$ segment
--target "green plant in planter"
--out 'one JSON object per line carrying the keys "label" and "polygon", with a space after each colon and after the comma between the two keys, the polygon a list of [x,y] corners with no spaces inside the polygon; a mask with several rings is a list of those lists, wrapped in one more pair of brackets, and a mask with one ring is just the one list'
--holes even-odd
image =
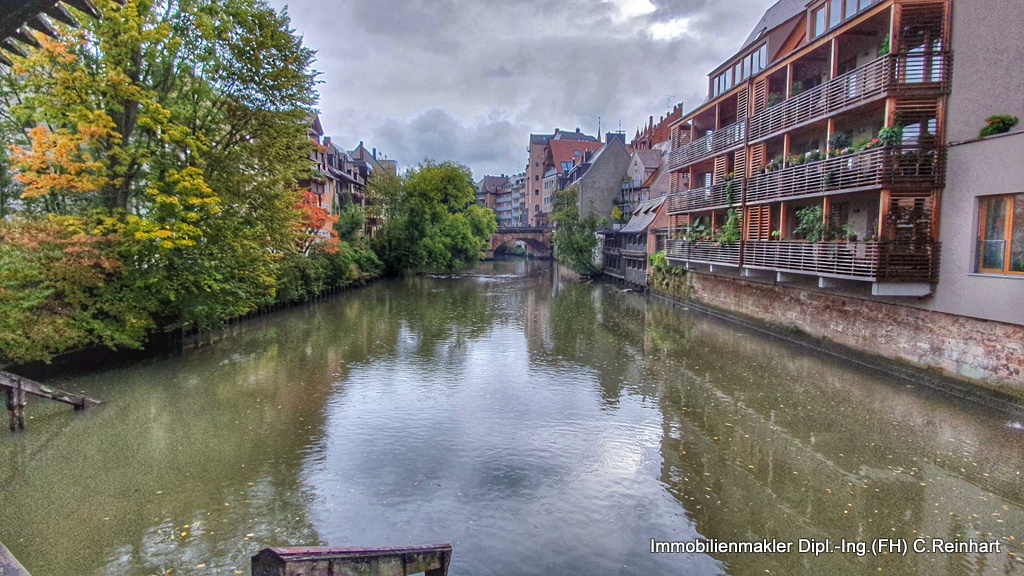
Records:
{"label": "green plant in planter", "polygon": [[777,92],[773,92],[768,95],[767,100],[766,107],[770,108],[780,103],[783,99],[782,94]]}
{"label": "green plant in planter", "polygon": [[780,240],[782,234],[781,230],[773,230],[771,233],[771,238],[774,240]]}
{"label": "green plant in planter", "polygon": [[823,241],[825,233],[824,212],[823,206],[819,205],[808,206],[799,210],[795,213],[798,223],[794,230],[794,234],[801,236],[806,240],[813,243]]}
{"label": "green plant in planter", "polygon": [[987,124],[980,132],[980,137],[984,137],[1007,132],[1019,123],[1019,118],[1011,115],[993,115],[986,119]]}
{"label": "green plant in planter", "polygon": [[669,268],[669,263],[667,258],[666,251],[663,250],[658,252],[654,253],[649,256],[649,261],[653,268],[658,272],[663,273]]}
{"label": "green plant in planter", "polygon": [[804,154],[797,154],[790,157],[788,164],[791,166],[795,166],[803,164],[806,158]]}
{"label": "green plant in planter", "polygon": [[806,159],[808,162],[817,161],[822,159],[822,155],[820,149],[815,149],[806,154]]}
{"label": "green plant in planter", "polygon": [[619,206],[615,206],[612,211],[612,217],[614,221],[619,222],[623,221],[624,215]]}
{"label": "green plant in planter", "polygon": [[791,88],[791,96],[796,96],[804,91],[803,85],[801,81],[794,81]]}
{"label": "green plant in planter", "polygon": [[902,144],[903,136],[903,130],[902,126],[897,125],[890,127],[885,127],[879,130],[877,138],[880,145],[885,146],[896,146]]}
{"label": "green plant in planter", "polygon": [[727,214],[727,218],[726,222],[718,231],[715,240],[723,245],[727,245],[735,243],[740,240],[741,225],[742,219],[740,212],[734,209],[730,209]]}
{"label": "green plant in planter", "polygon": [[833,135],[828,142],[829,149],[832,151],[840,150],[851,147],[853,142],[853,137],[851,133],[845,132],[841,132]]}
{"label": "green plant in planter", "polygon": [[881,45],[878,52],[879,57],[885,56],[890,53],[890,35],[887,34],[882,41]]}

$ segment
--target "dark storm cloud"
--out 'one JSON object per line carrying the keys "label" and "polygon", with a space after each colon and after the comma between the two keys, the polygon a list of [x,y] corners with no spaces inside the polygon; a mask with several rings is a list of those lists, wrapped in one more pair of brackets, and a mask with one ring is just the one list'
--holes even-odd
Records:
{"label": "dark storm cloud", "polygon": [[[603,130],[622,128],[629,134],[649,116],[667,113],[667,103],[685,102],[687,110],[700,102],[706,93],[707,73],[736,50],[772,0],[623,0],[597,2],[590,0],[290,0],[288,9],[295,27],[318,53],[317,68],[323,72],[320,105],[325,130],[337,141],[351,148],[361,139],[407,166],[426,158],[458,160],[469,165],[477,175],[523,170],[529,132],[550,132],[556,127],[596,132],[599,116]],[[286,0],[269,0],[273,6],[282,7]]]}

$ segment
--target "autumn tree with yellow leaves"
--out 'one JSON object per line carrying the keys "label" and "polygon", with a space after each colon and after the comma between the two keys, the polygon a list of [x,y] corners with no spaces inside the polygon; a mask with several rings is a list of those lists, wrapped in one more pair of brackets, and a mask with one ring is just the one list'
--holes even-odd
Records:
{"label": "autumn tree with yellow leaves", "polygon": [[104,17],[77,30],[58,27],[60,40],[37,36],[42,47],[0,73],[0,133],[9,144],[0,161],[0,362],[45,359],[62,350],[92,345],[139,346],[153,327],[210,327],[281,298],[315,294],[296,282],[296,267],[323,269],[316,286],[337,280],[328,270],[344,270],[347,278],[356,259],[372,274],[377,263],[358,248],[309,251],[308,214],[299,208],[298,181],[309,172],[306,124],[316,102],[314,56],[290,27],[287,13],[274,11],[264,0],[130,0],[123,6],[111,0],[95,0]]}

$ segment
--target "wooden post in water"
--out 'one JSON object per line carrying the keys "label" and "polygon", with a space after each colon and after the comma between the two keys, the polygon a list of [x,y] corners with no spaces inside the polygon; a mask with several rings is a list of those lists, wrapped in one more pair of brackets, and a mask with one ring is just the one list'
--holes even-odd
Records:
{"label": "wooden post in water", "polygon": [[12,432],[17,430],[17,414],[15,397],[16,397],[15,389],[13,387],[5,388],[6,402],[6,407],[9,413],[10,423],[9,427]]}

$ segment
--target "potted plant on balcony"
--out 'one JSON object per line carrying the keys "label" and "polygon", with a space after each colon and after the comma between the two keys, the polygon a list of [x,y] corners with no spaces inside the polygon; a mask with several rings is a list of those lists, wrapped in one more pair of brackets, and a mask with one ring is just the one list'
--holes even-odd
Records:
{"label": "potted plant on balcony", "polygon": [[1011,115],[993,115],[986,119],[986,126],[980,132],[980,137],[982,138],[994,135],[1008,132],[1019,123],[1019,118]]}
{"label": "potted plant on balcony", "polygon": [[878,56],[881,57],[888,55],[890,52],[890,36],[888,33],[883,39],[879,48],[878,52]]}
{"label": "potted plant on balcony", "polygon": [[896,125],[891,127],[884,127],[878,131],[877,142],[882,146],[897,146],[903,143],[903,130],[902,126]]}
{"label": "potted plant on balcony", "polygon": [[773,92],[768,95],[766,103],[766,107],[770,108],[780,103],[783,99],[782,94],[778,92]]}
{"label": "potted plant on balcony", "polygon": [[730,209],[727,214],[726,222],[721,228],[716,231],[715,241],[724,246],[736,243],[740,240],[740,236],[742,217],[739,211],[734,209]]}
{"label": "potted plant on balcony", "polygon": [[852,145],[852,134],[847,132],[835,133],[828,141],[829,153],[829,157],[836,157],[842,154],[842,150],[849,149]]}
{"label": "potted plant on balcony", "polygon": [[795,213],[798,223],[794,230],[794,234],[802,237],[809,242],[814,243],[822,241],[825,235],[824,212],[823,206],[817,205],[804,207]]}
{"label": "potted plant on balcony", "polygon": [[729,172],[726,177],[726,181],[725,198],[727,205],[732,205],[734,201],[734,189],[733,185],[735,177],[734,172]]}

